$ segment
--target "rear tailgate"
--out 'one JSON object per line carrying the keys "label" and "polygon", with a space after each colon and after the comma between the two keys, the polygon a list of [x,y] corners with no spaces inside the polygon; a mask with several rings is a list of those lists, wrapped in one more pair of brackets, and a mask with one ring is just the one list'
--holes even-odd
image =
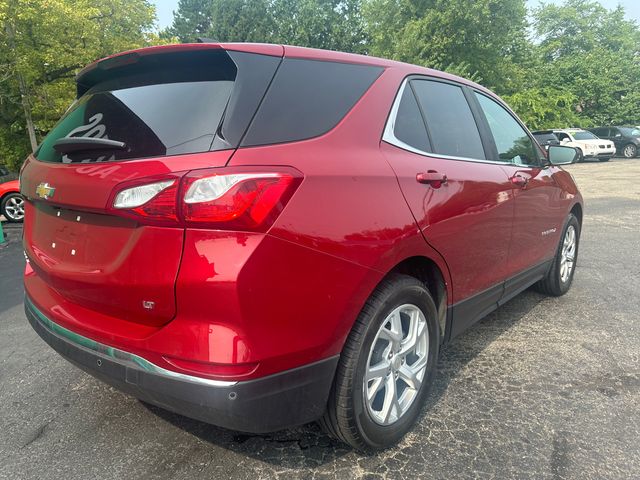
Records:
{"label": "rear tailgate", "polygon": [[[52,164],[31,160],[23,171],[21,190],[27,196],[24,235],[25,250],[34,270],[51,288],[73,302],[119,318],[154,325],[164,324],[175,315],[174,285],[182,254],[183,229],[140,224],[135,220],[105,213],[110,197],[122,180],[149,176],[179,169],[201,167],[204,159],[208,165],[225,165],[230,155],[229,150],[209,153],[196,158],[182,157],[180,162],[163,162],[159,160],[147,160],[124,162],[117,164]],[[38,196],[38,186],[42,192],[43,185],[49,185],[50,196],[45,199]]]}
{"label": "rear tailgate", "polygon": [[[201,45],[196,48],[148,49],[108,59],[83,72],[79,78],[80,97],[25,165],[21,174],[21,191],[27,197],[24,233],[25,251],[35,272],[56,292],[74,303],[122,319],[154,326],[162,325],[174,318],[176,306],[174,288],[182,254],[184,231],[180,226],[155,222],[153,218],[128,218],[113,209],[115,195],[128,185],[158,178],[174,180],[173,188],[178,189],[180,178],[190,170],[223,166],[227,164],[279,63],[279,57],[239,52],[227,52],[215,44],[205,48]],[[113,140],[126,144],[123,148],[86,147],[87,138]],[[61,139],[78,145],[70,149],[56,142]]]}

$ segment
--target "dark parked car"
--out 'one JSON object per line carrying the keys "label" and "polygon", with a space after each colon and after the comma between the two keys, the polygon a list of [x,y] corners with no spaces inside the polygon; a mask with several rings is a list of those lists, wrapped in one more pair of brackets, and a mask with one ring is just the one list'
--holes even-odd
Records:
{"label": "dark parked car", "polygon": [[557,165],[571,163],[578,153],[571,147],[550,146],[547,157],[515,114],[494,93],[468,80],[426,68],[371,57],[280,45],[248,44],[187,44],[147,48],[110,57],[84,69],[77,75],[78,100],[25,163],[20,180],[26,208],[24,231],[26,314],[35,331],[64,357],[98,378],[148,402],[217,425],[250,432],[267,432],[319,419],[328,433],[358,448],[385,448],[397,442],[415,423],[432,383],[440,347],[532,284],[551,296],[568,292],[575,271],[583,211],[581,195],[570,174]]}
{"label": "dark parked car", "polygon": [[533,131],[532,134],[539,144],[547,150],[549,146],[556,146],[560,145],[560,141],[552,130],[542,130],[538,131]]}
{"label": "dark parked car", "polygon": [[637,156],[640,148],[640,129],[632,126],[613,126],[609,127],[600,127],[588,129],[600,138],[613,141],[616,147],[617,153],[627,158],[632,158]]}

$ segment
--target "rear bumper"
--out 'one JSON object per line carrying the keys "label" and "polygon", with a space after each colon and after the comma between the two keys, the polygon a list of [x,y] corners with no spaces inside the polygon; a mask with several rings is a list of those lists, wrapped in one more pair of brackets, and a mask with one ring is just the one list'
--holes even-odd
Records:
{"label": "rear bumper", "polygon": [[318,362],[258,379],[242,382],[212,380],[178,373],[164,369],[134,354],[102,344],[64,328],[46,317],[27,297],[25,301],[25,312],[30,323],[39,336],[62,356],[83,370],[106,383],[149,403],[192,418],[223,427],[244,432],[261,433],[282,429],[316,420],[323,414],[339,357],[335,356]]}

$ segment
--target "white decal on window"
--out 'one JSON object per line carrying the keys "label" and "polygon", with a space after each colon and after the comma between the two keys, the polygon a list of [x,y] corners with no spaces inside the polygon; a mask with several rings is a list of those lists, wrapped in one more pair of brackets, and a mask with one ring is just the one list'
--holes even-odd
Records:
{"label": "white decal on window", "polygon": [[[75,137],[82,137],[103,138],[107,139],[109,138],[106,132],[106,126],[100,123],[103,118],[103,113],[97,113],[90,118],[88,124],[77,127],[67,134],[66,138]],[[110,161],[115,159],[115,155],[111,155],[107,160],[107,156],[103,156],[93,159],[92,158],[84,159],[77,163],[102,162],[106,160]],[[66,154],[62,158],[62,163],[71,163],[72,161]],[[76,134],[84,132],[84,134],[78,135]]]}

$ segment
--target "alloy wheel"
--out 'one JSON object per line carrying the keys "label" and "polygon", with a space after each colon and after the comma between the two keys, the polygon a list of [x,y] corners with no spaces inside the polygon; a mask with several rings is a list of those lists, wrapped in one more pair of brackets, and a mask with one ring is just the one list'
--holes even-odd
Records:
{"label": "alloy wheel", "polygon": [[24,199],[19,196],[12,196],[6,201],[4,209],[7,217],[11,220],[18,221],[23,220],[24,216]]}
{"label": "alloy wheel", "polygon": [[634,145],[628,144],[630,145],[626,145],[623,151],[623,155],[627,158],[631,158],[635,156],[637,151],[636,147]]}
{"label": "alloy wheel", "polygon": [[560,274],[561,282],[566,283],[569,279],[574,268],[576,248],[576,231],[573,225],[569,225],[565,234],[561,253]]}
{"label": "alloy wheel", "polygon": [[421,309],[411,304],[404,304],[394,309],[383,321],[372,344],[367,361],[364,379],[364,400],[371,418],[380,425],[390,425],[398,421],[409,409],[417,396],[423,381],[427,365],[429,349],[429,334],[426,319]]}

